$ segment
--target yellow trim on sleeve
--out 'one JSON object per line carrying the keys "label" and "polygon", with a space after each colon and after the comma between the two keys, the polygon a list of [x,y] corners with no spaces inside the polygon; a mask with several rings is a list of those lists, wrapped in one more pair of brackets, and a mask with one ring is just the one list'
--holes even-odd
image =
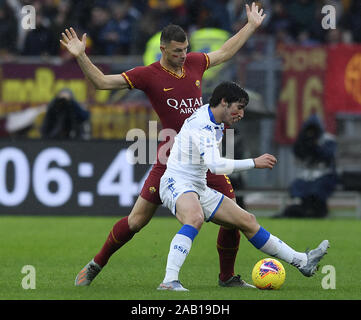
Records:
{"label": "yellow trim on sleeve", "polygon": [[208,55],[205,53],[203,53],[206,59],[206,71],[209,67],[210,63]]}
{"label": "yellow trim on sleeve", "polygon": [[122,74],[125,79],[128,83],[131,89],[136,88],[134,86],[127,75],[126,74],[124,71]]}

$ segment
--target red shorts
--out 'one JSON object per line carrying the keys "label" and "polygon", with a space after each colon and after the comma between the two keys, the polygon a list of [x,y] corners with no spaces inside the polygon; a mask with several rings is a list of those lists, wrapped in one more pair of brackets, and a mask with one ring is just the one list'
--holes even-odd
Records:
{"label": "red shorts", "polygon": [[[166,166],[158,163],[154,164],[144,184],[140,194],[144,199],[152,203],[160,205],[162,203],[159,194],[159,190],[160,180],[166,169]],[[232,199],[236,197],[230,180],[227,175],[215,175],[208,171],[207,174],[207,183],[208,187],[212,188],[228,197]]]}

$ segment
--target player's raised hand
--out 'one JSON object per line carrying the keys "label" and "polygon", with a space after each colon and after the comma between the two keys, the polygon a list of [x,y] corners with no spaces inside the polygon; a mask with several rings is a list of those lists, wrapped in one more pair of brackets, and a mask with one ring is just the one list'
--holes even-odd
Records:
{"label": "player's raised hand", "polygon": [[70,53],[76,57],[78,57],[81,53],[85,52],[86,44],[86,35],[84,32],[81,42],[79,39],[73,28],[70,28],[70,32],[67,28],[63,34],[62,32],[62,36],[63,40],[60,40],[60,43],[67,48]]}
{"label": "player's raised hand", "polygon": [[261,168],[259,169],[267,168],[272,169],[276,163],[277,161],[277,160],[273,155],[269,154],[266,153],[257,158],[254,159],[255,164],[255,168]]}
{"label": "player's raised hand", "polygon": [[247,3],[246,6],[246,10],[248,21],[254,28],[258,28],[261,24],[266,16],[266,14],[263,14],[263,8],[259,9],[258,5],[255,4],[255,2],[252,2],[251,9]]}

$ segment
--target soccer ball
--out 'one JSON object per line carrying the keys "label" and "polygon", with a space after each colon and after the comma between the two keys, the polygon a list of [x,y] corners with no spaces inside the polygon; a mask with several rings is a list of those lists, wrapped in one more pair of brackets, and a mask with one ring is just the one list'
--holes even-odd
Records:
{"label": "soccer ball", "polygon": [[252,274],[252,279],[255,286],[260,289],[267,290],[272,290],[280,288],[284,282],[286,277],[286,273],[284,268],[282,264],[277,260],[272,258],[267,258],[261,260],[256,263],[253,269]]}

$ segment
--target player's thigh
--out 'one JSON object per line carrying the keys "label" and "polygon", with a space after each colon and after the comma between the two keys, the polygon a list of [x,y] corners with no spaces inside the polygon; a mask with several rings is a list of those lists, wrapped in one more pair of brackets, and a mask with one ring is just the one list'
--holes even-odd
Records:
{"label": "player's thigh", "polygon": [[176,202],[176,206],[175,210],[177,219],[184,225],[185,224],[191,225],[199,231],[204,221],[204,216],[202,208],[199,199],[197,192],[189,192],[183,193],[177,198]]}
{"label": "player's thigh", "polygon": [[150,221],[158,207],[158,204],[153,203],[145,199],[141,196],[139,196],[131,211],[130,216],[129,214],[128,221],[129,227],[132,231],[136,232],[143,228],[146,224]]}
{"label": "player's thigh", "polygon": [[128,222],[129,226],[132,231],[138,231],[146,225],[150,221],[161,202],[159,194],[159,190],[160,180],[165,170],[165,166],[154,164],[146,180],[145,181],[140,194],[128,218]]}
{"label": "player's thigh", "polygon": [[[235,193],[230,179],[226,174],[222,175],[218,175],[214,174],[209,171],[207,173],[207,186],[223,194],[232,200],[232,201],[237,202],[236,199]],[[226,226],[226,225],[221,226],[226,229],[234,229],[235,227],[230,225]]]}
{"label": "player's thigh", "polygon": [[166,166],[155,164],[152,168],[146,180],[145,181],[141,191],[140,194],[142,198],[152,203],[160,205],[162,203],[159,192],[160,192],[160,180],[163,175],[166,168]]}
{"label": "player's thigh", "polygon": [[214,215],[211,221],[217,224],[223,225],[227,227],[233,226],[239,228],[246,236],[255,233],[259,229],[259,225],[254,215],[248,212],[240,207],[232,200],[225,196],[222,202],[217,211]]}
{"label": "player's thigh", "polygon": [[223,194],[229,198],[235,201],[236,201],[236,199],[233,187],[230,178],[226,175],[218,175],[214,174],[209,171],[207,173],[207,186]]}

